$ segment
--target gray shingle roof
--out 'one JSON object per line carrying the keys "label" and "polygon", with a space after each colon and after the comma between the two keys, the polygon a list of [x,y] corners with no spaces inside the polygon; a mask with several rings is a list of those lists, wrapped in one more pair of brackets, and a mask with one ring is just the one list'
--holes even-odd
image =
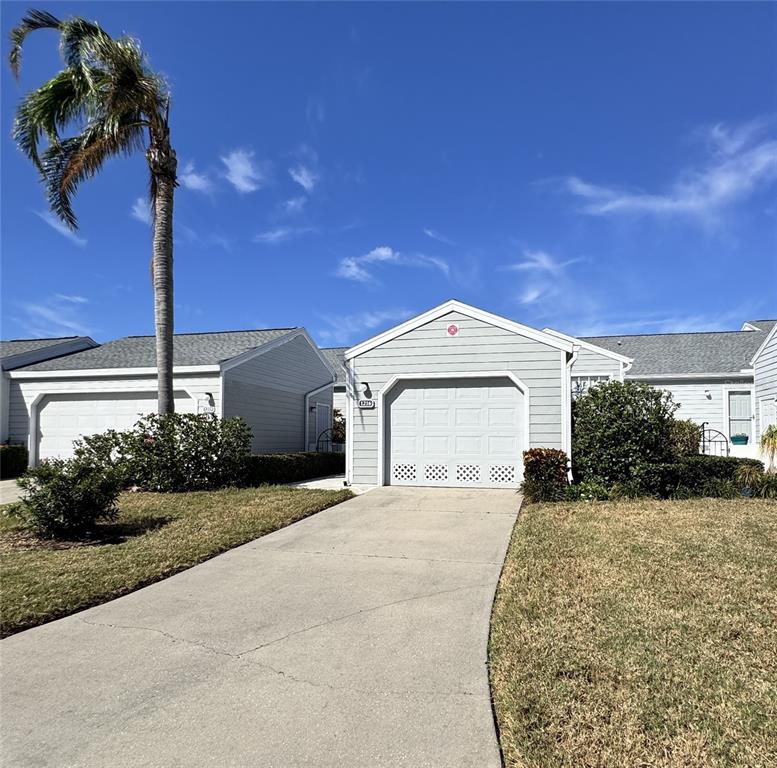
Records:
{"label": "gray shingle roof", "polygon": [[[295,328],[216,332],[192,334],[174,334],[174,366],[215,365],[292,332]],[[129,336],[107,343],[98,347],[53,360],[43,362],[24,367],[24,371],[86,370],[109,368],[156,368],[155,345],[155,336]]]}
{"label": "gray shingle roof", "polygon": [[750,361],[768,332],[777,320],[758,321],[758,327],[764,327],[764,331],[746,331],[712,332],[582,337],[587,342],[633,358],[633,366],[628,373],[628,377],[706,373],[736,373],[751,367]]}
{"label": "gray shingle roof", "polygon": [[60,337],[40,339],[30,339],[4,340],[0,341],[0,359],[2,359],[56,345],[79,338],[76,336],[69,336],[67,337]]}
{"label": "gray shingle roof", "polygon": [[334,348],[322,348],[321,350],[330,365],[335,371],[337,375],[336,385],[345,385],[344,356],[348,347],[336,347]]}
{"label": "gray shingle roof", "polygon": [[745,323],[751,326],[754,326],[767,333],[771,330],[776,321],[774,320],[749,320]]}

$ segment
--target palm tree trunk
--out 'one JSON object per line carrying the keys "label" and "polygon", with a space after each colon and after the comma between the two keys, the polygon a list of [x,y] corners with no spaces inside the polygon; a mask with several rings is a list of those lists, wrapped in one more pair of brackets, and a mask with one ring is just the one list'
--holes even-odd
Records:
{"label": "palm tree trunk", "polygon": [[155,310],[156,354],[158,378],[158,413],[163,415],[174,412],[173,381],[173,343],[174,321],[173,288],[173,205],[177,163],[175,153],[166,140],[158,144],[153,144],[148,151],[148,161],[152,173],[154,193],[153,198],[154,211],[153,232],[153,259],[152,263]]}

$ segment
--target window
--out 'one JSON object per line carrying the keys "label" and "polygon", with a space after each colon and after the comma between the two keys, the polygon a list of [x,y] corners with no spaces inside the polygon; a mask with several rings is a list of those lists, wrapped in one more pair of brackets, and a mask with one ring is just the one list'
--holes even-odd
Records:
{"label": "window", "polygon": [[759,403],[760,407],[760,433],[763,434],[766,429],[771,425],[777,425],[777,399],[767,398],[762,398]]}
{"label": "window", "polygon": [[603,382],[607,382],[611,379],[609,375],[586,375],[582,376],[571,376],[571,393],[573,400],[585,393],[591,387]]}
{"label": "window", "polygon": [[751,393],[748,389],[747,391],[729,391],[728,395],[729,417],[729,437],[745,434],[748,438],[752,438],[752,406]]}

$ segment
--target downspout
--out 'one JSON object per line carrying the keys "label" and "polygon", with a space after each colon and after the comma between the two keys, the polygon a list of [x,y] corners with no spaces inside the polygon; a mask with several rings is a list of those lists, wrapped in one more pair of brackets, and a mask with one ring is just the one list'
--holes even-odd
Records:
{"label": "downspout", "polygon": [[573,351],[567,362],[566,381],[566,397],[565,397],[567,417],[565,426],[566,430],[566,446],[569,458],[568,467],[568,479],[571,484],[572,480],[572,415],[572,407],[571,388],[572,368],[578,357],[580,347],[573,345]]}

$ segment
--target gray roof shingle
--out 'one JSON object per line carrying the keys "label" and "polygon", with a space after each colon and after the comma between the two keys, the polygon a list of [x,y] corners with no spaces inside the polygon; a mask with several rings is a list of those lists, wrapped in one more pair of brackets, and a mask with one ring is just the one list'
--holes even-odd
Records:
{"label": "gray roof shingle", "polygon": [[757,321],[763,331],[733,331],[587,337],[580,337],[590,343],[632,358],[635,362],[627,375],[631,377],[666,375],[716,373],[736,373],[751,367],[750,361],[764,339],[766,334],[777,320]]}
{"label": "gray roof shingle", "polygon": [[337,376],[336,385],[345,385],[345,374],[344,365],[345,359],[344,355],[348,347],[336,347],[334,348],[322,348],[321,350],[330,365],[334,370]]}
{"label": "gray roof shingle", "polygon": [[[288,334],[297,328],[272,329],[184,334],[174,334],[174,366],[214,365]],[[82,370],[110,368],[156,368],[155,336],[129,336],[65,357],[34,364],[21,369],[27,371]]]}
{"label": "gray roof shingle", "polygon": [[84,338],[86,337],[69,336],[67,337],[61,337],[38,339],[28,339],[6,340],[0,341],[0,359],[2,359],[14,356],[56,345],[79,338]]}

